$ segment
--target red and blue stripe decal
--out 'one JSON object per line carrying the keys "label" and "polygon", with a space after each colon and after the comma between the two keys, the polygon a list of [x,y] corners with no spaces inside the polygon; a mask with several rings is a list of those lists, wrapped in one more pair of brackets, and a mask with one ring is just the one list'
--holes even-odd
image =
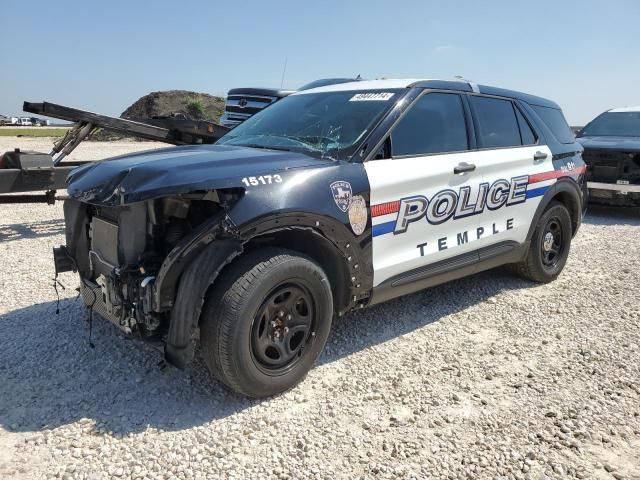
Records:
{"label": "red and blue stripe decal", "polygon": [[[554,170],[537,174],[529,175],[526,195],[526,199],[542,196],[550,189],[553,183],[541,186],[536,186],[536,184],[553,180],[566,176],[577,176],[586,172],[586,165],[585,165],[568,170]],[[394,201],[371,205],[371,212],[372,220],[378,217],[398,213],[400,208],[400,199]],[[395,226],[396,220],[372,225],[372,236],[378,236],[393,232]]]}
{"label": "red and blue stripe decal", "polygon": [[[372,219],[383,215],[396,214],[399,212],[400,204],[400,200],[374,205],[371,206],[371,213]],[[377,236],[392,232],[395,227],[396,220],[375,225],[372,225],[372,236]]]}
{"label": "red and blue stripe decal", "polygon": [[526,196],[527,199],[544,195],[549,189],[551,185],[544,186],[535,188],[531,188],[533,184],[544,182],[550,180],[554,180],[561,177],[568,176],[578,176],[586,171],[586,165],[585,165],[569,170],[554,170],[546,172],[530,175],[529,176],[528,186]]}

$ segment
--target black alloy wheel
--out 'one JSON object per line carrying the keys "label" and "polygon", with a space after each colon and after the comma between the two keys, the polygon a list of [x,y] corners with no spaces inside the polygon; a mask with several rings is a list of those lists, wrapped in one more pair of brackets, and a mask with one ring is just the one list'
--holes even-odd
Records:
{"label": "black alloy wheel", "polygon": [[549,218],[543,230],[541,245],[541,254],[543,266],[548,269],[554,269],[557,265],[560,258],[562,258],[562,254],[564,249],[563,238],[562,224],[559,218],[556,216]]}
{"label": "black alloy wheel", "polygon": [[287,372],[302,357],[304,350],[315,338],[314,304],[308,289],[301,283],[296,282],[281,285],[272,290],[262,304],[253,322],[251,337],[251,344],[252,354],[258,366],[270,375]]}
{"label": "black alloy wheel", "polygon": [[565,205],[557,201],[551,201],[536,223],[525,259],[514,265],[515,271],[524,278],[541,283],[546,283],[554,280],[562,271],[568,258],[573,233],[571,216]]}
{"label": "black alloy wheel", "polygon": [[201,317],[200,340],[204,358],[213,375],[234,391],[255,398],[267,397],[288,390],[303,379],[320,354],[327,340],[333,316],[333,296],[329,279],[323,270],[313,259],[294,251],[264,247],[244,254],[225,269],[209,294]]}

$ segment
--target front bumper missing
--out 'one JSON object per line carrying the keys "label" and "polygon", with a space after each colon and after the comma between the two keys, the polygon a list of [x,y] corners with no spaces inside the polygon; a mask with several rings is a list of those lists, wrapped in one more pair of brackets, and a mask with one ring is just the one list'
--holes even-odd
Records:
{"label": "front bumper missing", "polygon": [[74,260],[69,253],[65,245],[58,247],[53,247],[53,253],[55,270],[56,276],[60,273],[72,271],[76,271],[75,261]]}
{"label": "front bumper missing", "polygon": [[[114,324],[127,333],[131,333],[130,321],[126,317],[125,313],[122,308],[114,308],[113,302],[109,297],[110,288],[106,285],[101,285],[81,277],[80,280],[80,292],[85,305],[99,315]],[[53,247],[54,262],[56,275],[63,272],[77,271],[76,265],[74,260],[69,253],[66,246]],[[105,280],[105,277],[101,275],[98,280]]]}
{"label": "front bumper missing", "polygon": [[125,333],[130,334],[132,333],[131,323],[135,324],[135,320],[126,318],[122,310],[114,310],[113,306],[110,307],[107,301],[104,290],[101,286],[85,279],[81,278],[80,287],[80,292],[85,305],[96,313],[116,326]]}

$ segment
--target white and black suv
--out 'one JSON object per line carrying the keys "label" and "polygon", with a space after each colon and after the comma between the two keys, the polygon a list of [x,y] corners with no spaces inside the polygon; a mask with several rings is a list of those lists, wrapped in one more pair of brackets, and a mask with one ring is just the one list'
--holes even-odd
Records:
{"label": "white and black suv", "polygon": [[582,147],[575,142],[558,104],[535,96],[461,81],[421,80],[378,80],[338,84],[294,93],[245,121],[212,145],[184,146],[133,154],[84,165],[70,173],[65,211],[67,246],[55,249],[56,269],[79,271],[82,295],[87,306],[127,332],[163,342],[166,361],[183,368],[193,357],[197,342],[212,373],[229,387],[248,396],[261,397],[279,393],[300,382],[324,348],[334,316],[508,263],[523,276],[537,282],[550,282],[560,274],[568,257],[571,241],[581,223],[586,201]]}

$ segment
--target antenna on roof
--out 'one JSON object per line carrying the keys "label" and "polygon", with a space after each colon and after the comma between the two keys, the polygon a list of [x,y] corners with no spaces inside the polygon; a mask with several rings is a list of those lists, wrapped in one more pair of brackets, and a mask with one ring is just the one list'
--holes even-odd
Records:
{"label": "antenna on roof", "polygon": [[288,58],[286,56],[285,58],[284,65],[282,74],[281,83],[281,88],[283,88],[283,87],[285,76],[286,71],[287,63]]}

